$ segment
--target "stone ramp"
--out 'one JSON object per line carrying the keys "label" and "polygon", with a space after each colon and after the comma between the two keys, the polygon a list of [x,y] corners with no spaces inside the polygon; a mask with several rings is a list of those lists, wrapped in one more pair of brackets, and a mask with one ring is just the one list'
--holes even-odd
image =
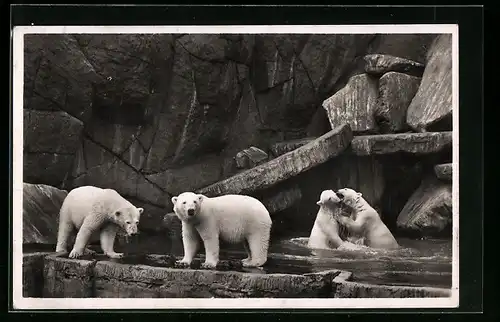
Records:
{"label": "stone ramp", "polygon": [[[452,131],[445,132],[406,133],[393,134],[371,135],[354,136],[352,140],[350,149],[348,151],[353,154],[358,156],[383,155],[403,152],[417,155],[422,154],[427,154],[439,152],[447,148],[451,148],[452,140]],[[314,140],[312,137],[311,139],[296,140],[277,143],[271,147],[271,151],[275,152],[277,155],[286,153],[305,145]]]}
{"label": "stone ramp", "polygon": [[237,174],[224,180],[201,189],[197,192],[210,196],[216,196],[226,194],[245,194],[271,187],[278,183],[295,176],[303,172],[327,161],[343,152],[349,145],[352,139],[352,132],[349,125],[345,124],[338,127],[310,142],[292,151],[286,153],[272,160]]}

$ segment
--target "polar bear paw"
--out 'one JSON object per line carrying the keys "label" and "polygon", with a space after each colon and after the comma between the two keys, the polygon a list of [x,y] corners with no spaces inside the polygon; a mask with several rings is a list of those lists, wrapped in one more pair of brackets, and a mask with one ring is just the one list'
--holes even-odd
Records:
{"label": "polar bear paw", "polygon": [[74,249],[69,253],[68,257],[71,258],[75,259],[76,258],[80,257],[84,255],[84,251],[76,250]]}
{"label": "polar bear paw", "polygon": [[122,253],[111,252],[106,254],[109,258],[116,259],[123,258],[124,254]]}
{"label": "polar bear paw", "polygon": [[185,268],[190,267],[191,262],[187,260],[183,259],[181,260],[177,260],[175,263],[175,267],[181,268]]}
{"label": "polar bear paw", "polygon": [[215,269],[216,267],[216,263],[209,262],[205,262],[201,264],[201,268],[206,269]]}

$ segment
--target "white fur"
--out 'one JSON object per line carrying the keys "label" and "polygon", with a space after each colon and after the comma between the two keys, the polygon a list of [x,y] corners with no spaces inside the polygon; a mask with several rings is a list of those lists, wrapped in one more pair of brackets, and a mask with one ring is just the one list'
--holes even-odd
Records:
{"label": "white fur", "polygon": [[67,246],[69,237],[74,230],[78,230],[74,246],[69,255],[70,258],[76,258],[83,255],[89,239],[93,233],[100,230],[100,237],[101,247],[105,254],[112,258],[120,258],[123,254],[114,252],[114,241],[118,230],[123,229],[128,235],[137,234],[137,225],[144,208],[137,208],[112,189],[103,189],[91,186],[83,186],[74,189],[68,193],[60,209],[58,234],[56,252],[67,252]]}
{"label": "white fur", "polygon": [[337,194],[341,200],[341,203],[347,206],[353,213],[354,220],[348,217],[342,216],[339,217],[339,222],[346,226],[349,230],[351,232],[362,235],[365,239],[365,244],[370,247],[375,248],[391,249],[400,247],[390,231],[381,219],[379,215],[374,208],[370,206],[368,202],[363,198],[361,193],[349,188],[338,189]]}
{"label": "white fur", "polygon": [[319,201],[317,203],[320,207],[315,220],[308,242],[308,247],[318,249],[334,249],[339,247],[344,242],[339,235],[339,225],[337,218],[342,210],[339,205],[340,199],[338,198],[333,190],[326,190],[321,193]]}
{"label": "white fur", "polygon": [[[243,195],[225,195],[211,198],[190,192],[185,192],[171,199],[174,205],[174,211],[182,222],[182,233],[184,249],[184,258],[179,262],[190,265],[199,248],[197,234],[201,237],[205,248],[206,260],[202,267],[211,268],[216,266],[219,260],[219,239],[229,243],[243,243],[248,255],[242,262],[244,267],[256,267],[264,265],[267,260],[267,255],[272,222],[268,211],[260,201],[252,197]],[[187,215],[190,208],[195,212],[192,216]]]}

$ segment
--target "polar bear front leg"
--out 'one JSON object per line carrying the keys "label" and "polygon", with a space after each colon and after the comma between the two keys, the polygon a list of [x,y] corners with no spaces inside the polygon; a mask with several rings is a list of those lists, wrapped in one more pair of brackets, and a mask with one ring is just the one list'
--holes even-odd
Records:
{"label": "polar bear front leg", "polygon": [[121,258],[123,257],[123,253],[116,253],[114,250],[114,242],[116,237],[117,229],[118,231],[118,226],[114,224],[111,223],[107,225],[101,230],[100,237],[100,241],[101,247],[105,255],[106,255],[110,258],[117,259],[117,258]]}
{"label": "polar bear front leg", "polygon": [[73,248],[69,255],[69,258],[77,258],[83,255],[88,242],[93,232],[97,230],[102,224],[102,221],[98,220],[95,216],[87,216],[84,220],[77,234]]}
{"label": "polar bear front leg", "polygon": [[218,233],[210,229],[206,229],[202,231],[201,230],[200,235],[203,241],[205,250],[205,261],[202,265],[202,268],[215,268],[218,263],[219,259],[219,237]]}
{"label": "polar bear front leg", "polygon": [[184,258],[177,262],[180,264],[190,265],[198,250],[199,244],[198,234],[194,227],[190,225],[183,222],[182,225],[182,237],[184,252]]}

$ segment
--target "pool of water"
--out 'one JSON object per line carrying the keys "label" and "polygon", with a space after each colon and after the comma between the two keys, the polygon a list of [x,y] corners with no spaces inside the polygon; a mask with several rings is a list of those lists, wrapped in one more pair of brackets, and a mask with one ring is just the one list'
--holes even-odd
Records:
{"label": "pool of water", "polygon": [[[243,268],[233,263],[247,256],[240,245],[222,245],[220,257],[223,262],[222,270],[232,270],[264,274],[277,273],[302,274],[333,269],[340,269],[352,272],[354,281],[373,284],[412,286],[424,286],[451,288],[452,256],[452,241],[435,239],[419,240],[399,238],[400,249],[394,250],[377,250],[366,247],[359,247],[358,249],[314,250],[307,248],[307,238],[299,237],[272,241],[269,250],[269,260],[263,268]],[[125,252],[129,259],[117,261],[133,264],[142,264],[156,266],[171,266],[171,260],[156,260],[144,259],[144,254],[173,255],[179,257],[183,256],[182,243],[176,242],[172,243],[169,237],[164,235],[150,236],[141,235],[137,240],[130,241],[126,244],[117,244],[116,251]],[[41,251],[53,251],[54,245],[24,245],[24,252]],[[96,244],[89,247],[99,252],[100,250]],[[197,263],[203,260],[203,254],[197,257]]]}

